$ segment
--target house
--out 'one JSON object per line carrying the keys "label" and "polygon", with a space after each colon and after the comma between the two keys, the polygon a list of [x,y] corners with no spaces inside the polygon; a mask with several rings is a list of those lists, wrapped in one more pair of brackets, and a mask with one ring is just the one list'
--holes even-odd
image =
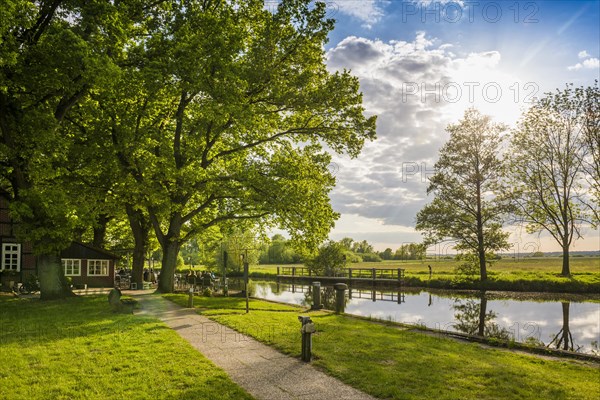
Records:
{"label": "house", "polygon": [[116,262],[120,257],[105,250],[101,249],[82,243],[73,241],[69,247],[61,252],[61,260],[65,276],[69,278],[76,287],[86,285],[89,287],[114,287]]}
{"label": "house", "polygon": [[[65,276],[69,278],[76,287],[86,285],[90,287],[113,287],[114,283],[116,263],[119,256],[104,250],[79,242],[73,241],[69,247],[61,252],[61,262],[64,270]],[[30,243],[20,243],[14,236],[14,222],[10,219],[8,201],[0,195],[0,249],[1,253],[0,276],[0,286],[7,288],[12,286],[10,283],[25,282],[30,274],[37,274],[37,260],[34,254]]]}

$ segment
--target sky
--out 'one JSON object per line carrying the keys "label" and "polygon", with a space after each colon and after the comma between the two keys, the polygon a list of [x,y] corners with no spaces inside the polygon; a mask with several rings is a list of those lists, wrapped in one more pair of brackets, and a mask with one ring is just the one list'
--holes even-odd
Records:
{"label": "sky", "polygon": [[[568,83],[587,86],[600,78],[600,1],[464,1],[337,0],[327,2],[328,15],[337,21],[326,48],[327,66],[332,71],[349,69],[360,81],[366,113],[378,115],[377,140],[367,143],[358,159],[335,156],[331,168],[338,182],[331,194],[332,205],[341,215],[330,235],[334,241],[348,236],[356,240],[367,240],[378,250],[398,248],[403,243],[420,242],[423,236],[414,230],[416,214],[431,198],[426,196],[427,178],[433,171],[440,147],[448,140],[447,125],[459,121],[467,107],[472,106],[513,128],[521,113],[533,100]],[[528,235],[522,227],[510,227],[514,253],[559,251],[559,245],[547,234]],[[584,229],[584,238],[575,242],[571,250],[600,250],[599,230]],[[450,245],[446,244],[428,250],[434,253],[453,253]]]}

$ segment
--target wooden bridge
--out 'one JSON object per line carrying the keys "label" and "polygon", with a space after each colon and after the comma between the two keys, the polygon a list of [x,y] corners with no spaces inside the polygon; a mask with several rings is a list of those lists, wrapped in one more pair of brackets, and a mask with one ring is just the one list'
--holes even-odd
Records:
{"label": "wooden bridge", "polygon": [[[378,301],[393,302],[400,304],[405,302],[405,294],[402,290],[394,291],[381,291],[374,288],[367,289],[361,288],[355,288],[349,285],[348,292],[348,299],[367,299],[374,302]],[[312,285],[304,283],[281,283],[277,282],[277,292],[286,291],[293,293],[310,293],[312,290]]]}
{"label": "wooden bridge", "polygon": [[298,267],[293,266],[289,267],[277,267],[277,278],[309,280],[332,281],[349,283],[354,282],[370,282],[375,283],[379,282],[403,285],[404,281],[404,269],[400,268],[350,268],[344,269],[341,273],[334,276],[323,276],[313,275],[311,270],[305,267]]}

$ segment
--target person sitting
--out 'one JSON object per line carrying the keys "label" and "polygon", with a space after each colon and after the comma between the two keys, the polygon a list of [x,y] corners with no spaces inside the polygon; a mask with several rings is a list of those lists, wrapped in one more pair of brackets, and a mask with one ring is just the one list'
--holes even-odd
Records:
{"label": "person sitting", "polygon": [[190,285],[194,285],[195,283],[196,277],[193,271],[190,268],[188,275],[186,276],[186,280],[189,286]]}

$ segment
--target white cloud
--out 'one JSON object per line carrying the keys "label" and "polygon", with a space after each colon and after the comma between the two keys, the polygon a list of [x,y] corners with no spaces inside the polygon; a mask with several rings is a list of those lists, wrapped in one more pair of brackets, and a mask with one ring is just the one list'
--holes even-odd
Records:
{"label": "white cloud", "polygon": [[[427,177],[431,175],[439,149],[448,138],[445,127],[461,118],[465,109],[474,105],[485,113],[497,116],[496,120],[511,123],[518,117],[523,102],[515,102],[515,93],[510,90],[517,84],[523,89],[523,84],[501,70],[501,54],[497,51],[472,53],[459,57],[450,52],[451,44],[440,43],[423,32],[417,32],[412,41],[393,40],[388,42],[352,36],[346,38],[330,49],[327,55],[327,65],[330,70],[350,69],[360,80],[364,104],[368,113],[378,115],[377,141],[366,144],[362,154],[356,159],[351,160],[345,157],[337,157],[333,160],[338,166],[336,187],[332,193],[332,205],[344,216],[332,233],[332,238],[338,239],[344,236],[367,239],[383,247],[408,240],[420,241],[420,235],[413,230],[416,214],[428,200],[426,196]],[[497,102],[486,101],[484,90],[486,84],[491,85],[486,97],[495,97],[494,90],[499,89],[503,92]]]}
{"label": "white cloud", "polygon": [[[333,161],[340,167],[336,172],[337,184],[331,194],[332,206],[343,215],[329,236],[336,241],[346,236],[359,240],[366,239],[381,251],[386,247],[397,248],[400,243],[421,241],[421,235],[414,231],[416,214],[431,199],[426,196],[427,179],[432,173],[439,149],[449,138],[445,129],[448,124],[458,122],[467,107],[475,106],[483,113],[491,115],[495,121],[513,125],[531,100],[543,91],[533,82],[525,82],[503,70],[502,53],[494,50],[457,55],[450,51],[453,47],[451,43],[442,43],[423,32],[417,32],[412,40],[392,40],[387,42],[354,36],[346,37],[327,52],[327,67],[332,71],[348,69],[359,78],[366,113],[377,115],[377,140],[366,144],[360,156],[355,159],[335,155]],[[535,245],[544,252],[557,247],[549,236],[533,237],[512,232],[511,238],[520,251]],[[597,248],[597,235],[591,235],[592,242],[578,242],[579,249]],[[589,64],[595,61],[584,60]]]}
{"label": "white cloud", "polygon": [[444,5],[448,3],[453,3],[464,7],[465,3],[463,0],[416,0],[415,2],[418,4],[425,6],[429,6],[433,3],[438,3],[442,5]]}
{"label": "white cloud", "polygon": [[332,7],[335,7],[338,12],[357,18],[363,22],[362,26],[370,29],[377,22],[384,16],[384,8],[390,1],[376,0],[343,0],[332,3]]}
{"label": "white cloud", "polygon": [[600,59],[596,58],[589,58],[580,63],[573,65],[566,68],[571,71],[575,70],[586,69],[596,69],[600,68]]}
{"label": "white cloud", "polygon": [[578,57],[581,59],[584,59],[590,57],[590,56],[587,52],[586,50],[583,50],[578,53]]}

